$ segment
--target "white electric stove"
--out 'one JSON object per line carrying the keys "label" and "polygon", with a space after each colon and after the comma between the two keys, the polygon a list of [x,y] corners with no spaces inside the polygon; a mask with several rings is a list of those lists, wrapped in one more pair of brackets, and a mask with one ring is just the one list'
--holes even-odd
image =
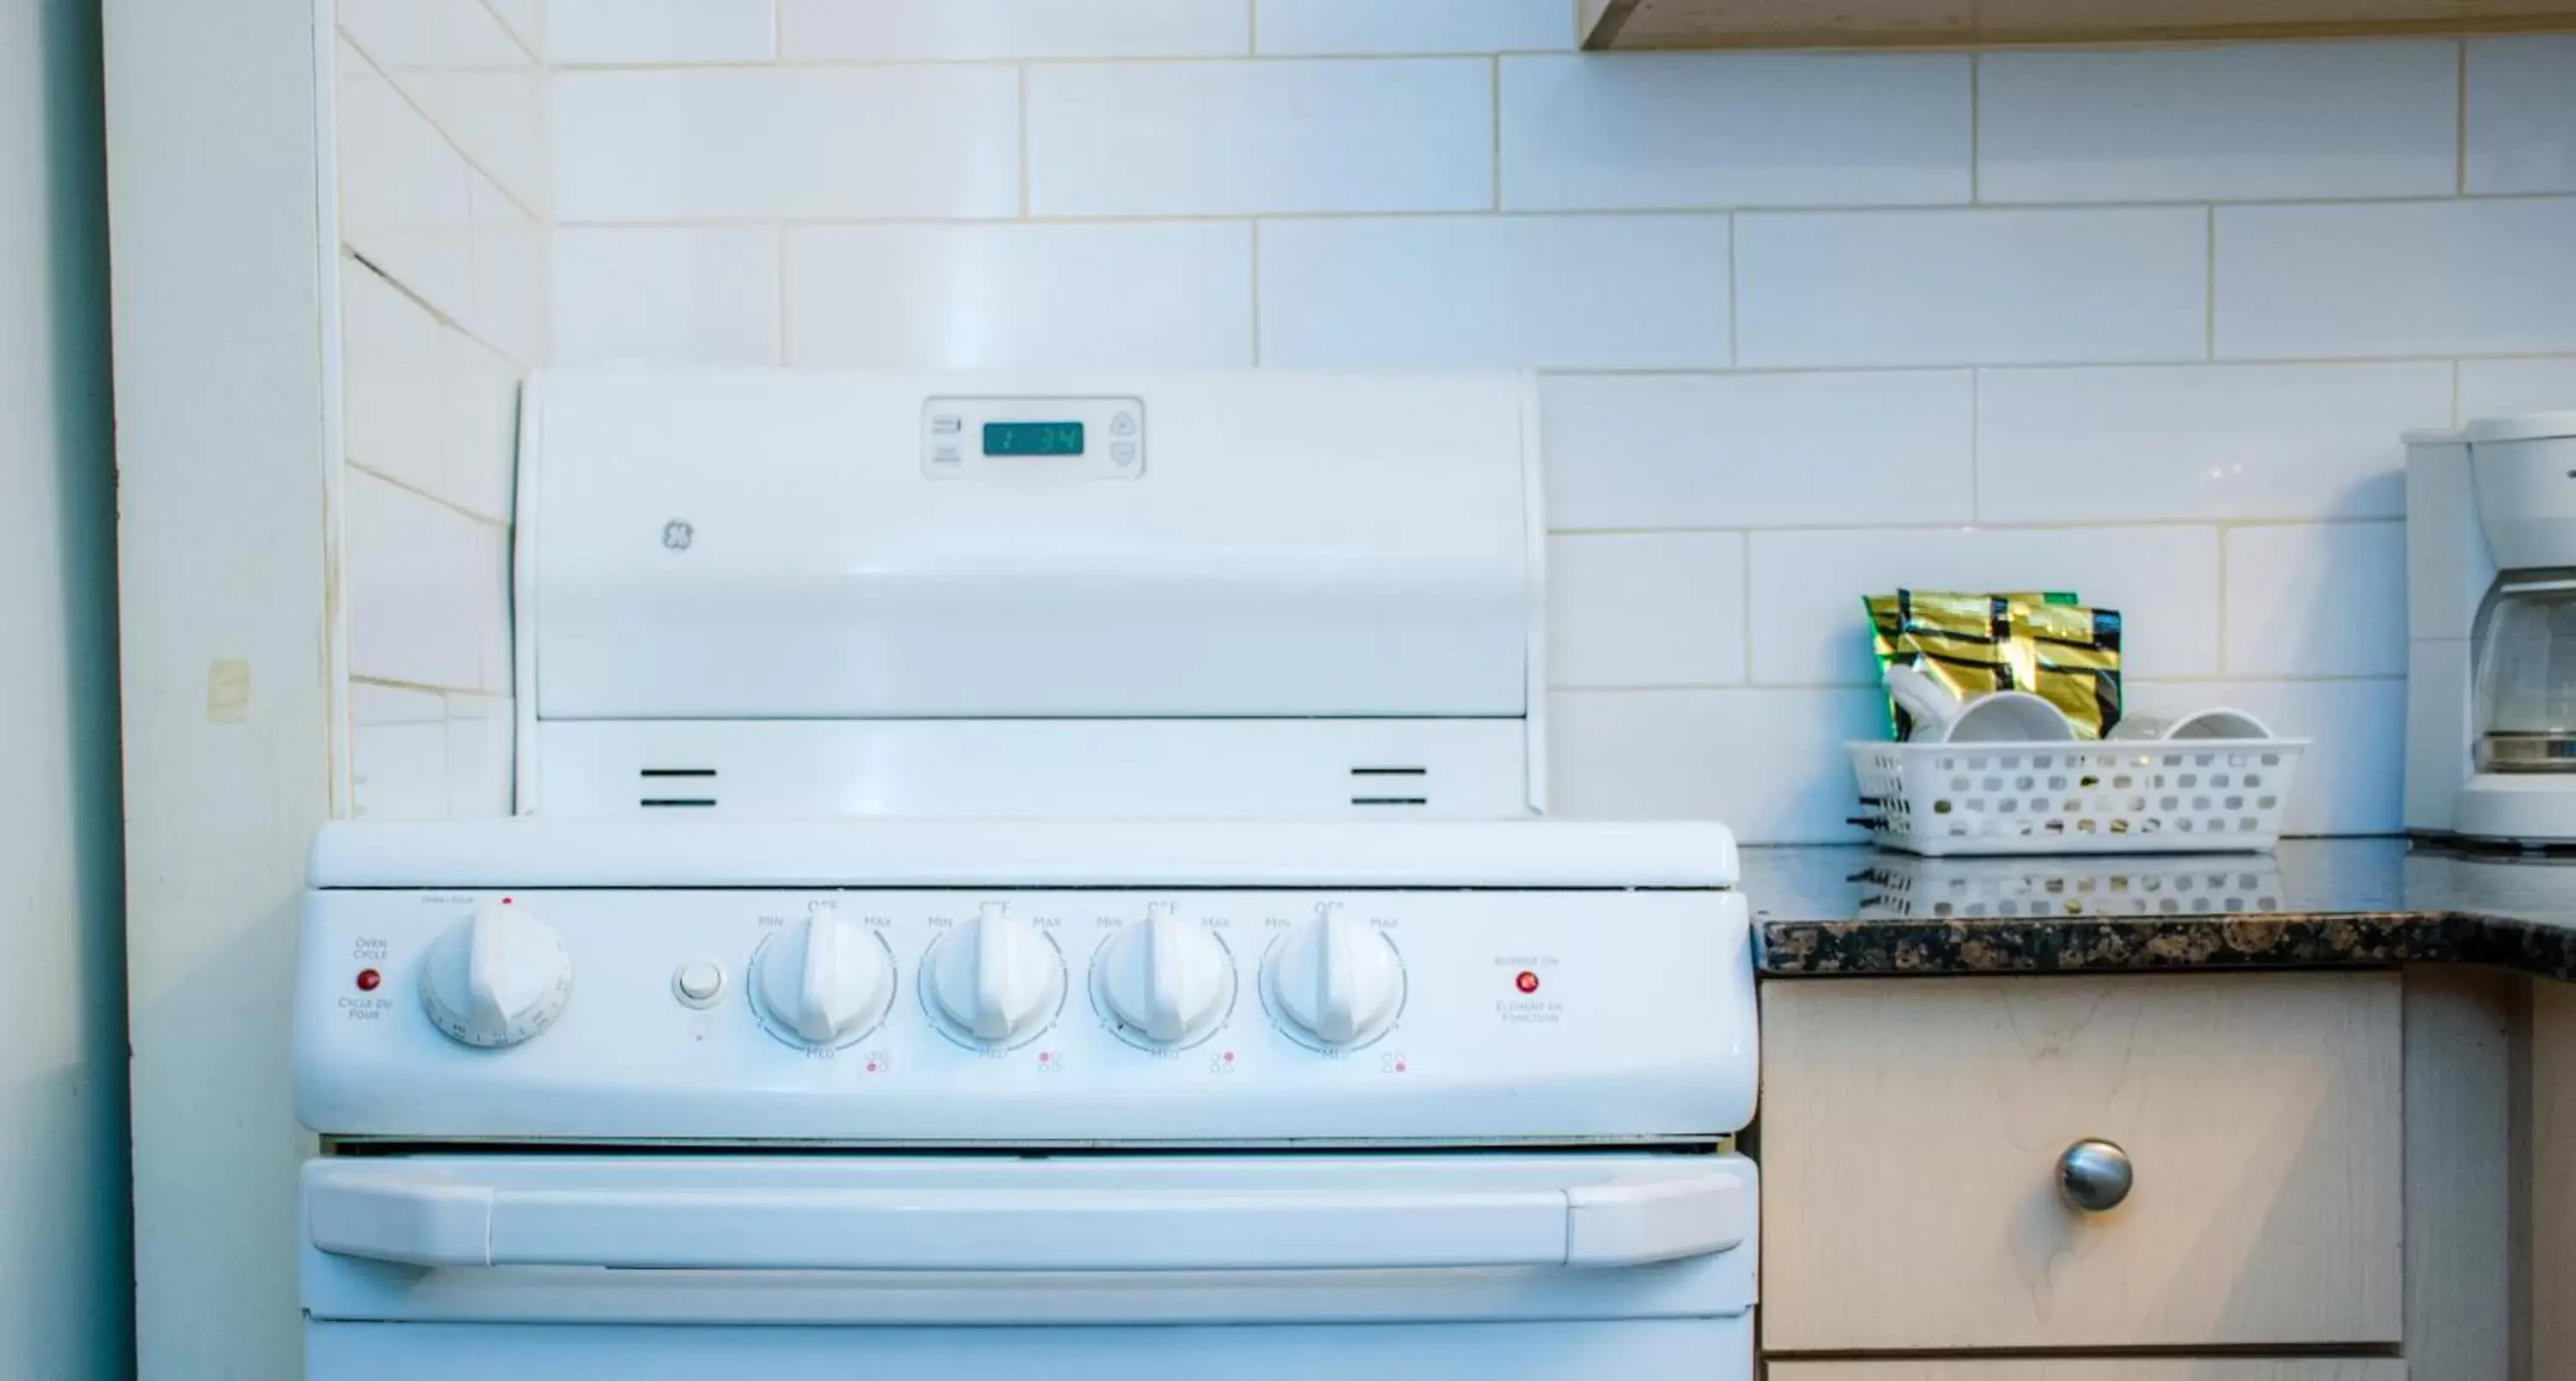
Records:
{"label": "white electric stove", "polygon": [[1724,826],[1546,821],[1537,415],[1526,380],[1507,377],[1010,377],[752,372],[542,375],[523,403],[517,582],[520,819],[327,827],[314,847],[296,1005],[297,1115],[326,1141],[303,1175],[303,1283],[310,1381],[440,1381],[466,1374],[684,1378],[714,1375],[1310,1378],[1318,1374],[1750,1381],[1758,1188],[1731,1137],[1752,1118],[1758,1070],[1748,915]]}

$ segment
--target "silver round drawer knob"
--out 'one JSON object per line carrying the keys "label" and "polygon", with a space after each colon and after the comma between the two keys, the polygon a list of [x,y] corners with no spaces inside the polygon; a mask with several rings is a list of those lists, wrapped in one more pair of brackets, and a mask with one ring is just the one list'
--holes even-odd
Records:
{"label": "silver round drawer knob", "polygon": [[2118,1145],[2104,1140],[2090,1139],[2075,1142],[2058,1158],[2057,1177],[2061,1194],[2070,1205],[2085,1212],[2102,1212],[2117,1207],[2127,1198],[2134,1184],[2134,1168],[2128,1154]]}

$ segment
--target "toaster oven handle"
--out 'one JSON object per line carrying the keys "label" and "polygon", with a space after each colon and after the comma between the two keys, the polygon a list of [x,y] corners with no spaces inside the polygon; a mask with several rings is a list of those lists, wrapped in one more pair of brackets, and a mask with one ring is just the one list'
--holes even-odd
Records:
{"label": "toaster oven handle", "polygon": [[1739,1174],[1721,1167],[1683,1177],[1623,1179],[1570,1188],[1482,1191],[1287,1189],[949,1190],[747,1187],[523,1187],[476,1183],[457,1174],[380,1166],[350,1173],[324,1163],[305,1178],[305,1212],[310,1242],[324,1253],[420,1267],[572,1266],[696,1270],[1066,1271],[1454,1268],[1546,1266],[1629,1267],[1722,1253],[1740,1244],[1748,1229],[1751,1191]]}

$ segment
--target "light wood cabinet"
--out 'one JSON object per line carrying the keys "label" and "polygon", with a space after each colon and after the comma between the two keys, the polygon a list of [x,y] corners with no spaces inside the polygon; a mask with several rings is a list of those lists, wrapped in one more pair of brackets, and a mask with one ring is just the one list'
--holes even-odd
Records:
{"label": "light wood cabinet", "polygon": [[[1764,1094],[1759,1147],[1764,1174],[1763,1343],[1768,1353],[2280,1348],[2394,1345],[2402,1337],[2403,1009],[2399,976],[2383,973],[1777,981],[1763,991]],[[2157,1362],[1774,1364],[1782,1381],[2388,1381],[2390,1362],[2223,1362]],[[2135,1186],[2117,1208],[2087,1214],[2061,1199],[2055,1174],[2062,1151],[2088,1137],[2117,1143],[2135,1167]]]}
{"label": "light wood cabinet", "polygon": [[1770,1381],[2407,1381],[2407,1364],[2395,1359],[2357,1358],[2321,1359],[1993,1359],[1857,1361],[1774,1363],[1769,1368]]}
{"label": "light wood cabinet", "polygon": [[2198,40],[2363,34],[2495,32],[2576,28],[2576,0],[1834,0],[1581,0],[1578,17],[1586,48],[1602,49],[1850,47]]}

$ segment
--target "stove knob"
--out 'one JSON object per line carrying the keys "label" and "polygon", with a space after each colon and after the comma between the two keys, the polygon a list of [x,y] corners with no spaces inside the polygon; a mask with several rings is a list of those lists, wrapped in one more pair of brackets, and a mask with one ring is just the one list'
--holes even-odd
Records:
{"label": "stove knob", "polygon": [[538,1035],[558,1017],[568,1000],[572,978],[570,958],[558,933],[506,899],[480,908],[472,920],[455,925],[433,942],[422,971],[422,999],[432,1022],[443,1032],[464,1044],[485,1048],[509,1047]]}
{"label": "stove knob", "polygon": [[1390,941],[1373,929],[1328,905],[1318,907],[1316,917],[1291,931],[1278,945],[1265,964],[1265,975],[1276,1011],[1317,1042],[1328,1047],[1354,1047],[1375,1039],[1391,1025],[1401,1005],[1406,983],[1401,962]]}
{"label": "stove knob", "polygon": [[997,1047],[1011,1045],[1040,1029],[1060,1007],[1066,983],[1062,960],[1053,943],[1025,918],[1013,917],[1005,903],[984,903],[977,918],[955,928],[938,943],[925,961],[927,988],[938,1013],[955,1026],[956,1033],[977,1043]]}
{"label": "stove knob", "polygon": [[1207,1035],[1226,1014],[1234,978],[1226,948],[1204,928],[1182,921],[1170,903],[1153,903],[1143,924],[1128,927],[1110,942],[1102,955],[1101,996],[1114,1018],[1155,1045],[1180,1045]]}
{"label": "stove knob", "polygon": [[773,1028],[813,1048],[829,1048],[874,1028],[885,1017],[894,993],[893,963],[884,944],[862,927],[841,918],[836,905],[816,906],[805,919],[774,935],[756,956],[753,989],[757,1003]]}

